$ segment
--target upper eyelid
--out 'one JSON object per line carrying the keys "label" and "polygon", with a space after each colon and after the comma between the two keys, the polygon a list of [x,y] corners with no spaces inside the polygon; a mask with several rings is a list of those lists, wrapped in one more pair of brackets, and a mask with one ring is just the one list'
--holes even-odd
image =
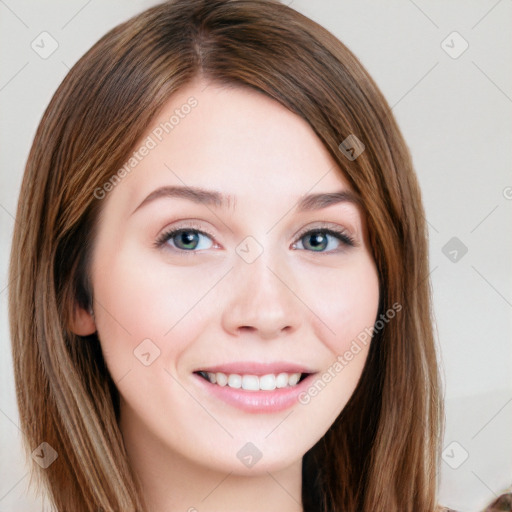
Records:
{"label": "upper eyelid", "polygon": [[353,238],[355,237],[354,233],[349,229],[342,225],[337,224],[332,222],[324,221],[324,222],[318,220],[319,224],[313,225],[309,225],[300,230],[295,236],[298,237],[303,235],[311,231],[331,230],[335,232],[340,232],[349,236]]}
{"label": "upper eyelid", "polygon": [[[299,232],[293,236],[299,236],[312,230],[331,229],[338,231],[342,231],[352,236],[356,236],[353,230],[348,228],[342,224],[330,221],[314,221],[298,231]],[[183,220],[185,221],[177,221],[177,224],[161,230],[161,233],[190,229],[191,230],[196,230],[210,236],[215,237],[212,231],[207,228],[204,228],[201,224],[202,221],[189,220],[191,221]]]}

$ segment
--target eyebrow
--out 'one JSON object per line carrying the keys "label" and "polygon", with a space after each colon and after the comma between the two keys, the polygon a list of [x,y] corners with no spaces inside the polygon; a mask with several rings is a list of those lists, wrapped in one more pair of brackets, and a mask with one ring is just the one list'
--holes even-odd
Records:
{"label": "eyebrow", "polygon": [[[161,198],[179,198],[186,199],[195,203],[218,208],[226,208],[235,207],[237,199],[233,196],[224,194],[218,191],[204,189],[197,187],[165,186],[157,189],[150,193],[135,209],[132,213],[132,215],[138,210],[149,203]],[[348,202],[357,205],[361,203],[359,196],[350,190],[342,190],[337,192],[309,194],[301,196],[295,208],[297,212],[316,211],[330,206],[336,204]]]}

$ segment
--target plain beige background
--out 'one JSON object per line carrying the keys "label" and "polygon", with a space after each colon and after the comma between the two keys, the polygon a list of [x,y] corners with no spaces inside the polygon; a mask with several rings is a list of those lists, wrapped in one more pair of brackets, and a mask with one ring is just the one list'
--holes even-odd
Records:
{"label": "plain beige background", "polygon": [[[512,117],[512,46],[509,33],[512,19],[511,0],[454,1],[396,0],[383,2],[320,0],[286,0],[291,6],[328,28],[360,58],[387,98],[409,144],[420,181],[430,229],[431,278],[439,344],[441,349],[447,408],[447,427],[441,471],[440,502],[462,512],[477,511],[512,483],[512,347],[512,239],[511,235],[512,191],[511,155]],[[0,378],[0,511],[42,511],[42,505],[27,491],[28,471],[21,451],[7,320],[8,258],[19,189],[27,156],[39,120],[57,86],[77,59],[110,28],[157,2],[147,0],[105,1],[94,0],[46,1],[0,0]],[[33,49],[44,46],[47,52],[58,45],[52,55],[42,55]]]}

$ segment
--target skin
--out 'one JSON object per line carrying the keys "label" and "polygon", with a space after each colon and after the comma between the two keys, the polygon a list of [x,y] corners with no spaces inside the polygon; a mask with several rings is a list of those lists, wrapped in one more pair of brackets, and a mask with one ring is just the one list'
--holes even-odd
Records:
{"label": "skin", "polygon": [[[121,396],[121,429],[131,464],[142,482],[150,509],[155,512],[194,511],[301,511],[301,465],[303,455],[324,435],[352,395],[363,369],[369,346],[361,346],[360,352],[306,405],[297,402],[288,410],[272,413],[250,413],[228,405],[200,389],[192,372],[199,367],[242,360],[267,362],[288,361],[305,365],[323,375],[365,327],[373,326],[378,312],[378,274],[371,254],[363,212],[358,205],[345,201],[316,211],[297,213],[294,208],[303,194],[350,190],[349,184],[308,123],[269,97],[249,89],[221,87],[197,80],[173,95],[141,141],[193,95],[199,103],[105,198],[92,258],[91,275],[94,297],[94,315],[78,309],[73,329],[81,335],[97,331],[107,364]],[[173,185],[202,187],[233,195],[237,199],[224,209],[194,203],[186,199],[162,197],[133,210],[156,188]],[[189,226],[192,218],[194,227],[211,233],[214,237],[198,235],[197,248],[186,251],[177,236],[158,248],[153,245],[160,235],[173,227]],[[300,232],[321,227],[322,221],[349,232],[357,245],[351,248],[330,234],[320,249],[311,248],[312,234],[304,236]],[[248,264],[235,250],[250,235],[264,250],[256,260]],[[147,367],[133,353],[146,338],[160,349],[160,355]],[[235,455],[250,440],[263,455],[250,469]]]}

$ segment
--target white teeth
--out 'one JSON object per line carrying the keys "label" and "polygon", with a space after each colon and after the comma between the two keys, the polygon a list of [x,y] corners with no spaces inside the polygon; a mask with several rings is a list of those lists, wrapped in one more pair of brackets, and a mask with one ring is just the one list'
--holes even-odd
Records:
{"label": "white teeth", "polygon": [[284,373],[281,373],[277,375],[276,380],[276,387],[279,388],[283,388],[287,386],[288,385],[288,381],[289,379],[288,374]]}
{"label": "white teeth", "polygon": [[230,374],[228,378],[228,386],[232,388],[241,388],[242,384],[242,378],[240,375],[236,374]]}
{"label": "white teeth", "polygon": [[260,388],[259,378],[257,376],[251,375],[244,375],[242,378],[242,388],[245,390],[259,390]]}
{"label": "white teeth", "polygon": [[242,389],[250,391],[256,391],[260,390],[271,391],[277,388],[278,389],[297,385],[301,377],[301,373],[290,373],[269,374],[259,377],[255,375],[226,374],[221,372],[202,372],[212,384],[216,384],[222,386],[226,386],[237,389]]}
{"label": "white teeth", "polygon": [[259,383],[260,389],[265,390],[274,390],[276,387],[276,379],[275,375],[271,374],[268,374],[263,376],[259,378]]}
{"label": "white teeth", "polygon": [[[214,374],[216,379],[216,383],[221,386],[225,386],[228,384],[228,380],[227,376],[223,373],[219,372],[219,373]],[[211,378],[210,381],[210,382],[215,383]],[[208,373],[208,378],[210,374],[211,373]]]}
{"label": "white teeth", "polygon": [[291,386],[293,386],[297,384],[300,378],[300,374],[295,373],[290,375],[288,380],[288,384]]}

